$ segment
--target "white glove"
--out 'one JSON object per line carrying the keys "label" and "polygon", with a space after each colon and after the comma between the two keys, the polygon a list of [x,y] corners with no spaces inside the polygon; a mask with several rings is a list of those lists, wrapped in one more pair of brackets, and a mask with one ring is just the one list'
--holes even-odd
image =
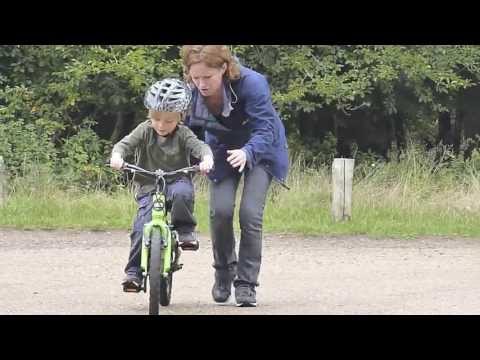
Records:
{"label": "white glove", "polygon": [[121,170],[124,164],[124,161],[120,153],[113,153],[111,158],[110,161],[110,166],[115,169],[117,170]]}
{"label": "white glove", "polygon": [[214,164],[213,159],[213,157],[209,155],[205,156],[204,156],[202,160],[199,164],[199,167],[202,174],[206,174],[212,169]]}

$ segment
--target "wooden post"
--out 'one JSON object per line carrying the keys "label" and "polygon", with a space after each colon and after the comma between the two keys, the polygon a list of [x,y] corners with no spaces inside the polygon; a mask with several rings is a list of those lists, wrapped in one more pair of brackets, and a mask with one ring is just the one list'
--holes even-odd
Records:
{"label": "wooden post", "polygon": [[6,200],[7,192],[6,171],[4,161],[2,156],[0,156],[0,206],[3,206]]}
{"label": "wooden post", "polygon": [[332,215],[335,221],[350,220],[352,215],[352,183],[353,177],[354,159],[335,158],[332,167],[332,183],[333,187],[332,206]]}

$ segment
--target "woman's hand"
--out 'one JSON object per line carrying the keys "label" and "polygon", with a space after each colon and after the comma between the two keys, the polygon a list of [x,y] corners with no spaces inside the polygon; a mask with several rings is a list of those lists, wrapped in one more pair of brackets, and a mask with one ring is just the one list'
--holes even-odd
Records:
{"label": "woman's hand", "polygon": [[213,167],[214,162],[213,161],[213,157],[209,155],[205,155],[202,160],[199,164],[200,172],[204,175],[206,175]]}
{"label": "woman's hand", "polygon": [[239,172],[242,172],[246,164],[247,158],[245,151],[240,149],[235,149],[237,150],[227,150],[227,152],[230,156],[226,159],[234,169],[235,168],[239,167]]}

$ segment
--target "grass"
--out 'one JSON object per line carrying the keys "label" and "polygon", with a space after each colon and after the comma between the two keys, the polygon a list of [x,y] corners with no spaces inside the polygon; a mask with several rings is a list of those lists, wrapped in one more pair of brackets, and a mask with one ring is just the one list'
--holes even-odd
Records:
{"label": "grass", "polygon": [[[356,169],[356,177],[354,181],[352,220],[338,223],[332,220],[330,212],[331,200],[331,188],[330,169],[324,168],[306,170],[299,159],[293,164],[289,178],[290,192],[274,184],[268,196],[264,219],[264,233],[284,233],[308,235],[363,235],[375,237],[390,237],[445,236],[480,237],[480,173],[473,162],[462,163],[461,168],[437,168],[431,157],[413,149],[409,150],[402,160],[388,163],[378,163],[374,166],[362,165]],[[136,211],[132,194],[126,189],[110,194],[97,191],[87,192],[76,190],[58,190],[57,186],[48,179],[40,179],[37,175],[35,179],[20,179],[15,182],[14,190],[0,211],[0,226],[27,229],[129,229]],[[197,185],[195,212],[199,225],[198,230],[204,234],[209,232],[208,206],[208,193],[205,180],[201,180]],[[236,224],[238,224],[238,208],[236,214]]]}

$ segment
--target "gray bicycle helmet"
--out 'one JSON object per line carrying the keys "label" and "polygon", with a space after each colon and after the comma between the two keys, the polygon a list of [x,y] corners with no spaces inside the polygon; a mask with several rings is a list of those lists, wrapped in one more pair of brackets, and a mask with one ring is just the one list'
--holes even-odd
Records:
{"label": "gray bicycle helmet", "polygon": [[192,94],[190,87],[184,82],[174,78],[167,78],[153,84],[147,91],[144,98],[144,104],[147,109],[164,112],[185,112],[188,108],[191,102]]}

